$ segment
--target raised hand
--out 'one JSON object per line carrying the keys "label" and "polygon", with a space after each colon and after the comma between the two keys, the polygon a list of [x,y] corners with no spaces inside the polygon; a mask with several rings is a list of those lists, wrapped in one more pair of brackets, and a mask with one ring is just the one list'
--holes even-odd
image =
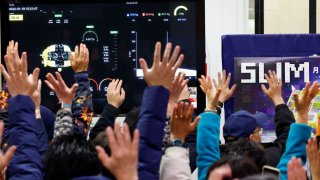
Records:
{"label": "raised hand", "polygon": [[312,180],[320,180],[320,173],[319,169],[320,165],[320,151],[318,147],[317,137],[309,140],[307,145],[306,147],[308,158],[310,165],[312,177]]}
{"label": "raised hand", "polygon": [[288,180],[305,180],[307,179],[305,171],[302,165],[301,159],[299,157],[298,159],[294,157],[289,161],[289,163],[287,165],[287,170],[288,168],[287,174]]}
{"label": "raised hand", "polygon": [[80,45],[75,47],[75,52],[70,54],[70,61],[72,69],[77,73],[80,72],[87,71],[89,62],[89,52],[86,46],[86,45],[81,43]]}
{"label": "raised hand", "polygon": [[200,117],[199,116],[195,118],[194,122],[192,122],[192,116],[194,109],[192,105],[188,105],[190,104],[185,102],[180,102],[178,105],[178,107],[175,107],[173,113],[171,121],[171,131],[170,138],[173,139],[177,139],[177,138],[184,142],[184,141],[186,137],[187,136],[196,129],[197,126],[200,119]]}
{"label": "raised hand", "polygon": [[185,74],[179,72],[177,76],[175,77],[169,90],[170,92],[169,101],[172,101],[176,103],[178,102],[180,95],[182,91],[185,87],[187,85],[188,81],[189,80],[185,79]]}
{"label": "raised hand", "polygon": [[1,63],[0,67],[1,71],[7,83],[9,92],[13,97],[17,95],[18,94],[24,95],[31,96],[36,88],[40,70],[39,69],[39,68],[34,69],[33,73],[29,75],[28,76],[27,68],[28,70],[27,63],[27,53],[23,51],[21,58],[19,57],[18,52],[18,43],[13,43],[15,42],[11,41],[7,49],[7,53],[4,57],[5,62],[7,69],[7,71]]}
{"label": "raised hand", "polygon": [[37,109],[35,110],[40,109],[41,99],[41,88],[42,84],[41,80],[38,80],[37,87],[33,93],[32,95],[32,99],[35,104],[35,109]]}
{"label": "raised hand", "polygon": [[180,46],[176,46],[172,54],[173,55],[169,55],[171,54],[172,44],[170,43],[167,44],[162,59],[161,56],[161,43],[157,42],[155,46],[155,48],[152,68],[148,70],[148,66],[145,60],[142,58],[139,60],[141,68],[142,68],[145,80],[149,87],[150,86],[163,86],[169,90],[172,84],[173,79],[174,81],[174,76],[177,69],[181,64],[184,58],[184,55],[179,55],[180,50]]}
{"label": "raised hand", "polygon": [[170,94],[167,109],[167,115],[172,116],[173,110],[175,106],[178,102],[180,97],[180,95],[182,91],[186,86],[186,85],[188,82],[189,81],[185,79],[185,74],[179,72],[178,74],[173,81],[171,86],[169,90],[170,92]]}
{"label": "raised hand", "polygon": [[276,71],[270,71],[269,69],[269,77],[266,73],[265,76],[269,86],[268,90],[264,84],[261,84],[261,86],[262,90],[267,97],[271,99],[275,106],[279,105],[280,104],[284,104],[284,101],[282,95],[282,81],[278,78],[276,73],[274,72]]}
{"label": "raised hand", "polygon": [[210,76],[204,77],[206,76],[201,75],[201,78],[198,79],[200,86],[202,90],[206,95],[208,102],[206,109],[215,110],[217,106],[221,92],[221,88],[219,87],[215,91],[213,88],[212,82]]}
{"label": "raised hand", "polygon": [[301,96],[299,98],[299,95],[295,93],[293,96],[294,96],[295,107],[298,114],[297,117],[296,122],[299,123],[307,124],[308,122],[308,115],[309,109],[311,102],[316,96],[319,92],[319,85],[317,81],[315,81],[311,87],[310,89],[310,82],[307,82],[305,86],[304,90]]}
{"label": "raised hand", "polygon": [[[17,58],[14,58],[10,57],[10,59],[14,59],[12,60],[19,62],[17,63],[21,64],[20,58],[18,54],[19,53],[18,50],[18,42],[16,42],[12,40],[10,41],[9,41],[6,51],[6,55],[8,56],[12,56],[12,53],[15,53],[15,57]],[[13,64],[11,63],[14,63],[9,61],[8,64],[6,64],[8,70],[11,69],[13,69]]]}
{"label": "raised hand", "polygon": [[[0,171],[3,171],[5,167],[7,167],[9,163],[9,162],[14,155],[14,154],[16,150],[16,146],[11,146],[6,152],[4,155],[1,150],[0,153]],[[4,126],[3,122],[0,122],[0,144],[1,144],[3,132]]]}
{"label": "raised hand", "polygon": [[54,73],[56,74],[57,79],[50,73],[49,72],[46,76],[47,80],[45,80],[45,82],[50,89],[55,92],[56,95],[60,103],[71,104],[72,102],[72,100],[75,95],[78,85],[79,84],[73,84],[71,88],[68,88],[61,76],[59,72]]}
{"label": "raised hand", "polygon": [[133,136],[133,140],[131,142],[131,137],[128,126],[125,122],[123,128],[123,132],[121,132],[119,125],[115,122],[114,133],[111,127],[108,127],[106,131],[108,139],[111,152],[111,156],[108,155],[102,147],[98,146],[96,148],[98,152],[98,157],[102,163],[104,167],[108,169],[118,180],[138,180],[138,171],[137,173],[138,165],[138,157],[139,137],[139,133],[137,129],[134,132]]}
{"label": "raised hand", "polygon": [[115,81],[114,79],[109,83],[108,87],[107,94],[106,93],[108,103],[111,105],[112,105],[117,108],[119,108],[125,99],[125,93],[124,89],[120,86],[122,86],[122,80],[116,79]]}
{"label": "raised hand", "polygon": [[236,88],[236,87],[235,83],[229,90],[229,87],[231,79],[231,73],[228,73],[228,76],[226,76],[226,72],[227,71],[223,70],[222,77],[220,71],[218,74],[218,84],[213,78],[213,82],[216,89],[220,88],[221,89],[221,93],[219,97],[219,101],[223,103],[227,101],[233,94]]}

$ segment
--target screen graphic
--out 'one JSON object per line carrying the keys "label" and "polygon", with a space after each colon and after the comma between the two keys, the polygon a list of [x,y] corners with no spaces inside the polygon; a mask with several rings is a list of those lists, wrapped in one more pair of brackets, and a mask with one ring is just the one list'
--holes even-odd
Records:
{"label": "screen graphic", "polygon": [[[320,57],[236,57],[234,63],[234,74],[235,84],[237,84],[237,89],[234,96],[234,109],[237,111],[242,109],[247,110],[253,113],[259,112],[263,112],[267,114],[269,118],[268,122],[264,122],[263,129],[270,130],[274,130],[274,105],[261,90],[261,84],[268,84],[263,75],[270,70],[275,71],[282,82],[282,95],[285,101],[292,110],[294,110],[294,104],[292,98],[292,92],[300,92],[304,87],[306,82],[310,81],[311,82],[319,80]],[[319,111],[319,98],[318,96],[310,109],[310,114],[309,121],[311,125],[317,120],[317,114]]]}
{"label": "screen graphic", "polygon": [[[194,99],[196,100],[197,88],[191,88],[197,86],[197,69],[199,61],[197,57],[196,1],[188,1],[184,2],[140,2],[102,3],[56,4],[9,4],[9,38],[19,42],[19,49],[28,52],[29,71],[37,66],[41,68],[40,78],[45,80],[45,75],[49,72],[59,71],[69,86],[74,83],[73,72],[69,59],[69,55],[73,51],[75,46],[82,42],[86,44],[90,53],[89,74],[95,112],[100,112],[106,102],[105,96],[109,82],[115,78],[122,79],[124,88],[126,92],[126,98],[122,107],[123,112],[129,110],[135,106],[139,106],[143,91],[146,85],[143,79],[143,74],[138,62],[141,57],[146,59],[150,68],[152,64],[154,45],[156,41],[160,41],[164,47],[167,42],[171,42],[175,45],[180,45],[185,56],[185,60],[178,71],[184,72],[189,80],[189,86],[193,91]],[[42,96],[43,105],[50,107],[56,107],[57,100],[52,91],[43,85]]]}

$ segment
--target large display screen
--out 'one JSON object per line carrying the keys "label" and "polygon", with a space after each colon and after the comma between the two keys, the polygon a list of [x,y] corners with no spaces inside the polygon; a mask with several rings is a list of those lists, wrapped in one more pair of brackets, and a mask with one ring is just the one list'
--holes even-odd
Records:
{"label": "large display screen", "polygon": [[[197,76],[204,73],[204,12],[198,12],[203,9],[198,1],[144,1],[130,1],[96,2],[92,1],[80,2],[47,1],[43,2],[37,1],[10,2],[1,4],[2,32],[2,52],[5,52],[5,43],[12,39],[19,42],[19,49],[28,52],[29,71],[37,66],[41,68],[40,78],[44,80],[46,73],[59,71],[69,86],[74,82],[73,71],[70,66],[69,55],[79,43],[86,43],[90,53],[89,74],[95,112],[101,112],[106,100],[107,86],[111,79],[115,78],[122,79],[126,95],[125,103],[120,107],[125,112],[135,106],[139,106],[143,91],[146,85],[143,79],[143,74],[138,62],[139,58],[144,57],[151,67],[155,41],[161,41],[163,46],[168,42],[181,46],[185,59],[179,71],[184,72],[190,80],[188,84],[193,93],[194,105],[199,107],[204,106],[204,98],[197,90]],[[52,108],[56,107],[57,100],[53,93],[44,84],[42,92],[42,104]],[[199,103],[199,97],[203,103]]]}

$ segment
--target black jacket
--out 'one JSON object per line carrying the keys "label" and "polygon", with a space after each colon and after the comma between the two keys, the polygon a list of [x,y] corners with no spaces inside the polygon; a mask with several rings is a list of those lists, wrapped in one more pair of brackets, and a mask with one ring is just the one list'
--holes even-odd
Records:
{"label": "black jacket", "polygon": [[119,115],[120,111],[119,109],[109,104],[106,104],[102,113],[99,119],[95,125],[91,130],[89,136],[90,139],[92,140],[101,132],[105,130],[109,126],[113,128],[114,127],[114,123],[117,116]]}
{"label": "black jacket", "polygon": [[[274,142],[268,143],[261,143],[264,148],[266,153],[267,159],[267,165],[275,167],[277,166],[279,162],[281,157],[285,150],[286,143],[290,128],[290,125],[295,122],[295,119],[293,114],[286,104],[280,104],[275,107],[275,126],[276,126],[275,130],[277,138],[276,138]],[[233,145],[231,144],[228,144],[224,145],[220,145],[221,158],[222,157],[226,155],[229,154],[229,148]]]}

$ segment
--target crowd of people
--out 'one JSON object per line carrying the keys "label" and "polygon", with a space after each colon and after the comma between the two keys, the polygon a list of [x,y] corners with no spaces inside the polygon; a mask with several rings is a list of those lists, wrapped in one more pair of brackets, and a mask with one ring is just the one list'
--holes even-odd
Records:
{"label": "crowd of people", "polygon": [[[207,103],[205,110],[197,117],[186,93],[188,81],[183,73],[175,73],[184,60],[184,55],[180,53],[180,47],[168,43],[162,53],[161,43],[156,42],[151,69],[144,59],[139,60],[147,86],[144,91],[140,107],[135,108],[128,113],[122,126],[114,121],[120,112],[119,108],[126,98],[122,80],[114,79],[109,83],[105,106],[101,115],[94,127],[90,130],[90,124],[94,113],[88,76],[89,52],[85,44],[79,44],[70,55],[71,66],[74,71],[75,83],[71,87],[67,86],[59,72],[54,74],[48,73],[44,82],[56,95],[61,107],[55,114],[48,108],[41,106],[41,92],[42,82],[39,78],[40,68],[35,68],[29,75],[26,51],[19,55],[18,43],[10,40],[4,59],[5,65],[0,65],[1,72],[6,82],[1,95],[5,95],[7,104],[1,105],[0,139],[2,151],[0,158],[1,179],[19,179],[30,180],[37,179],[60,180],[103,180],[107,179],[130,180],[140,179],[145,180],[161,179],[166,180],[180,180],[191,179],[192,172],[197,171],[199,180],[229,180],[233,179],[256,180],[271,180],[278,179],[301,180],[307,179],[320,180],[320,158],[319,143],[316,138],[311,138],[312,129],[308,124],[308,113],[311,102],[319,94],[320,86],[318,82],[306,83],[303,95],[294,94],[294,103],[297,113],[296,119],[285,103],[282,94],[282,83],[273,70],[264,75],[269,86],[261,85],[261,90],[274,104],[276,132],[277,139],[270,143],[261,143],[261,127],[260,122],[266,119],[265,114],[253,114],[244,110],[236,112],[226,119],[223,129],[223,135],[226,143],[222,145],[219,137],[220,131],[220,116],[224,103],[229,100],[236,90],[236,85],[230,87],[231,73],[219,72],[216,80],[204,75],[199,78],[200,87],[206,95]],[[266,173],[266,168],[271,168],[280,175]]]}

